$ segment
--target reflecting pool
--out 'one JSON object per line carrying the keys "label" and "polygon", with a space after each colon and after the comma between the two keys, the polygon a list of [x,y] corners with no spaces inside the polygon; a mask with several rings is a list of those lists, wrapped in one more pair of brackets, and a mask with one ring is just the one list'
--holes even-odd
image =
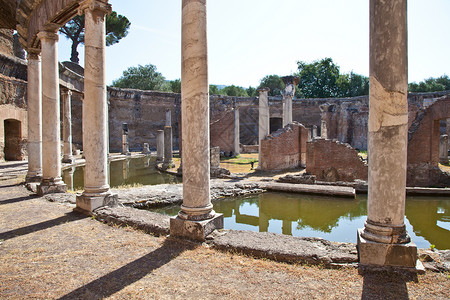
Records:
{"label": "reflecting pool", "polygon": [[[357,228],[363,228],[367,215],[367,197],[359,195],[356,200],[349,199],[296,194],[276,193],[271,192],[249,197],[229,198],[213,202],[214,210],[224,214],[224,228],[229,229],[282,233],[287,235],[313,237],[320,237],[332,241],[356,243],[356,234]],[[429,248],[432,243],[439,249],[450,249],[450,198],[420,197],[408,197],[406,203],[406,213],[405,222],[408,233],[419,248]],[[179,207],[173,206],[157,211],[170,215],[177,215]]]}
{"label": "reflecting pool", "polygon": [[[182,179],[168,174],[159,172],[155,167],[156,163],[156,157],[152,156],[145,156],[147,157],[128,158],[109,162],[109,183],[112,188],[118,187],[124,185],[131,185],[135,184],[146,185],[181,183]],[[63,181],[67,184],[69,190],[82,190],[84,186],[84,166],[65,169],[62,172]]]}

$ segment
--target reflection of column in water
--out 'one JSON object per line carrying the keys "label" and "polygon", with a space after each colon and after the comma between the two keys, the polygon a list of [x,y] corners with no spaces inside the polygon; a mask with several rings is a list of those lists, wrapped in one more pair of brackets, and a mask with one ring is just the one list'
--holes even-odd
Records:
{"label": "reflection of column in water", "polygon": [[150,166],[150,162],[151,158],[149,156],[145,158],[144,161],[144,167],[147,168]]}
{"label": "reflection of column in water", "polygon": [[69,168],[64,170],[63,173],[63,180],[69,190],[73,190],[74,186],[73,176],[75,169],[75,167],[71,167]]}
{"label": "reflection of column in water", "polygon": [[268,230],[269,224],[269,220],[266,214],[264,213],[260,210],[259,213],[259,231],[262,232],[267,232]]}
{"label": "reflection of column in water", "polygon": [[122,171],[124,182],[123,182],[124,184],[128,182],[127,181],[129,177],[129,166],[130,160],[128,159],[126,159],[122,161]]}
{"label": "reflection of column in water", "polygon": [[292,235],[292,222],[287,220],[283,220],[282,223],[282,233],[286,235]]}

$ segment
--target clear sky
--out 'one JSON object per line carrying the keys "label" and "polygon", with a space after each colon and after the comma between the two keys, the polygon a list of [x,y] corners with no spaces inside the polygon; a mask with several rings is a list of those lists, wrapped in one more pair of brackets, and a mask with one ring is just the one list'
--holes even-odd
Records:
{"label": "clear sky", "polygon": [[[209,84],[237,85],[245,87],[258,85],[261,78],[269,74],[288,75],[296,71],[298,60],[309,62],[330,56],[345,74],[351,71],[367,76],[369,72],[369,0],[207,0],[208,20]],[[131,66],[154,64],[161,73],[169,80],[180,78],[181,68],[181,0],[109,0],[113,8],[119,14],[125,15],[132,23],[128,36],[115,45],[107,47],[107,84],[119,78],[124,70]],[[408,40],[409,82],[418,81],[431,77],[438,77],[445,74],[450,76],[450,0],[408,0]],[[70,59],[70,42],[61,35],[59,49],[59,58],[61,61]],[[84,48],[79,46],[80,64],[84,64]]]}

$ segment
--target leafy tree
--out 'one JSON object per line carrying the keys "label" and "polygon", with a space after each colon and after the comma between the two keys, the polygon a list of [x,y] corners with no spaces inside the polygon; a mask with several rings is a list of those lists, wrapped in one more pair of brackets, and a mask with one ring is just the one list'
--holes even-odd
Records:
{"label": "leafy tree", "polygon": [[[64,34],[66,37],[72,41],[71,54],[70,60],[75,63],[79,63],[78,53],[77,49],[78,45],[84,43],[85,29],[85,19],[84,15],[77,15],[63,26],[60,28],[60,32]],[[109,15],[106,16],[106,46],[110,46],[119,42],[119,40],[127,36],[129,28],[131,24],[129,20],[125,16],[119,15],[113,10]]]}
{"label": "leafy tree", "polygon": [[269,96],[280,96],[282,93],[285,87],[285,85],[280,76],[276,75],[268,75],[261,79],[258,89],[261,88],[266,87],[270,89],[269,93]]}
{"label": "leafy tree", "polygon": [[297,61],[298,69],[298,75],[300,79],[298,86],[306,98],[320,98],[335,97],[339,96],[339,89],[338,85],[339,77],[339,67],[333,63],[332,58],[326,58],[309,64],[301,61]]}
{"label": "leafy tree", "polygon": [[338,91],[338,97],[353,97],[357,96],[368,95],[369,91],[369,78],[362,75],[356,74],[352,72],[350,74],[346,74],[340,75],[337,81]]}
{"label": "leafy tree", "polygon": [[209,85],[209,94],[212,95],[219,95],[220,93],[218,88],[217,85]]}
{"label": "leafy tree", "polygon": [[122,76],[118,79],[113,81],[112,86],[122,88],[128,88],[146,90],[169,91],[170,87],[166,82],[164,77],[161,73],[157,72],[157,67],[151,64],[149,64],[144,66],[140,65],[136,67],[131,67],[124,71]]}
{"label": "leafy tree", "polygon": [[253,87],[249,86],[250,87],[246,89],[246,92],[250,98],[251,97],[257,96],[257,89]]}
{"label": "leafy tree", "polygon": [[414,82],[409,84],[407,89],[411,92],[434,92],[439,91],[450,90],[450,78],[446,75],[444,75],[438,78],[431,78],[425,79],[425,80],[418,83],[418,84]]}
{"label": "leafy tree", "polygon": [[168,82],[169,86],[169,90],[174,93],[181,93],[181,81],[180,79],[176,79]]}
{"label": "leafy tree", "polygon": [[236,86],[234,85],[230,85],[232,86],[227,86],[220,90],[218,94],[230,96],[244,97],[248,97],[248,95],[246,91],[243,87]]}

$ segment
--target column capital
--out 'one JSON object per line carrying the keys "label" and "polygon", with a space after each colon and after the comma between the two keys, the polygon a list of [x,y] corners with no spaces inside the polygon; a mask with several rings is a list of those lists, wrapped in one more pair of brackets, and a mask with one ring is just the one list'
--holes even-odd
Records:
{"label": "column capital", "polygon": [[48,39],[58,41],[59,39],[58,33],[57,33],[59,29],[59,25],[52,23],[44,25],[44,30],[39,32],[37,35],[40,40],[43,40]]}
{"label": "column capital", "polygon": [[257,90],[259,93],[269,92],[270,90],[270,88],[266,87],[262,87]]}
{"label": "column capital", "polygon": [[40,60],[40,57],[41,49],[37,48],[28,48],[27,53],[27,60]]}
{"label": "column capital", "polygon": [[291,84],[297,85],[299,82],[300,78],[296,76],[285,76],[280,78],[282,79],[282,80],[286,85]]}
{"label": "column capital", "polygon": [[62,88],[60,89],[62,94],[65,95],[71,96],[73,92],[69,89],[67,88]]}
{"label": "column capital", "polygon": [[112,10],[111,3],[110,5],[107,1],[99,0],[85,0],[81,2],[80,1],[80,5],[78,9],[78,14],[80,15],[84,14],[87,10],[96,11],[100,11],[104,13],[105,14],[110,14]]}

